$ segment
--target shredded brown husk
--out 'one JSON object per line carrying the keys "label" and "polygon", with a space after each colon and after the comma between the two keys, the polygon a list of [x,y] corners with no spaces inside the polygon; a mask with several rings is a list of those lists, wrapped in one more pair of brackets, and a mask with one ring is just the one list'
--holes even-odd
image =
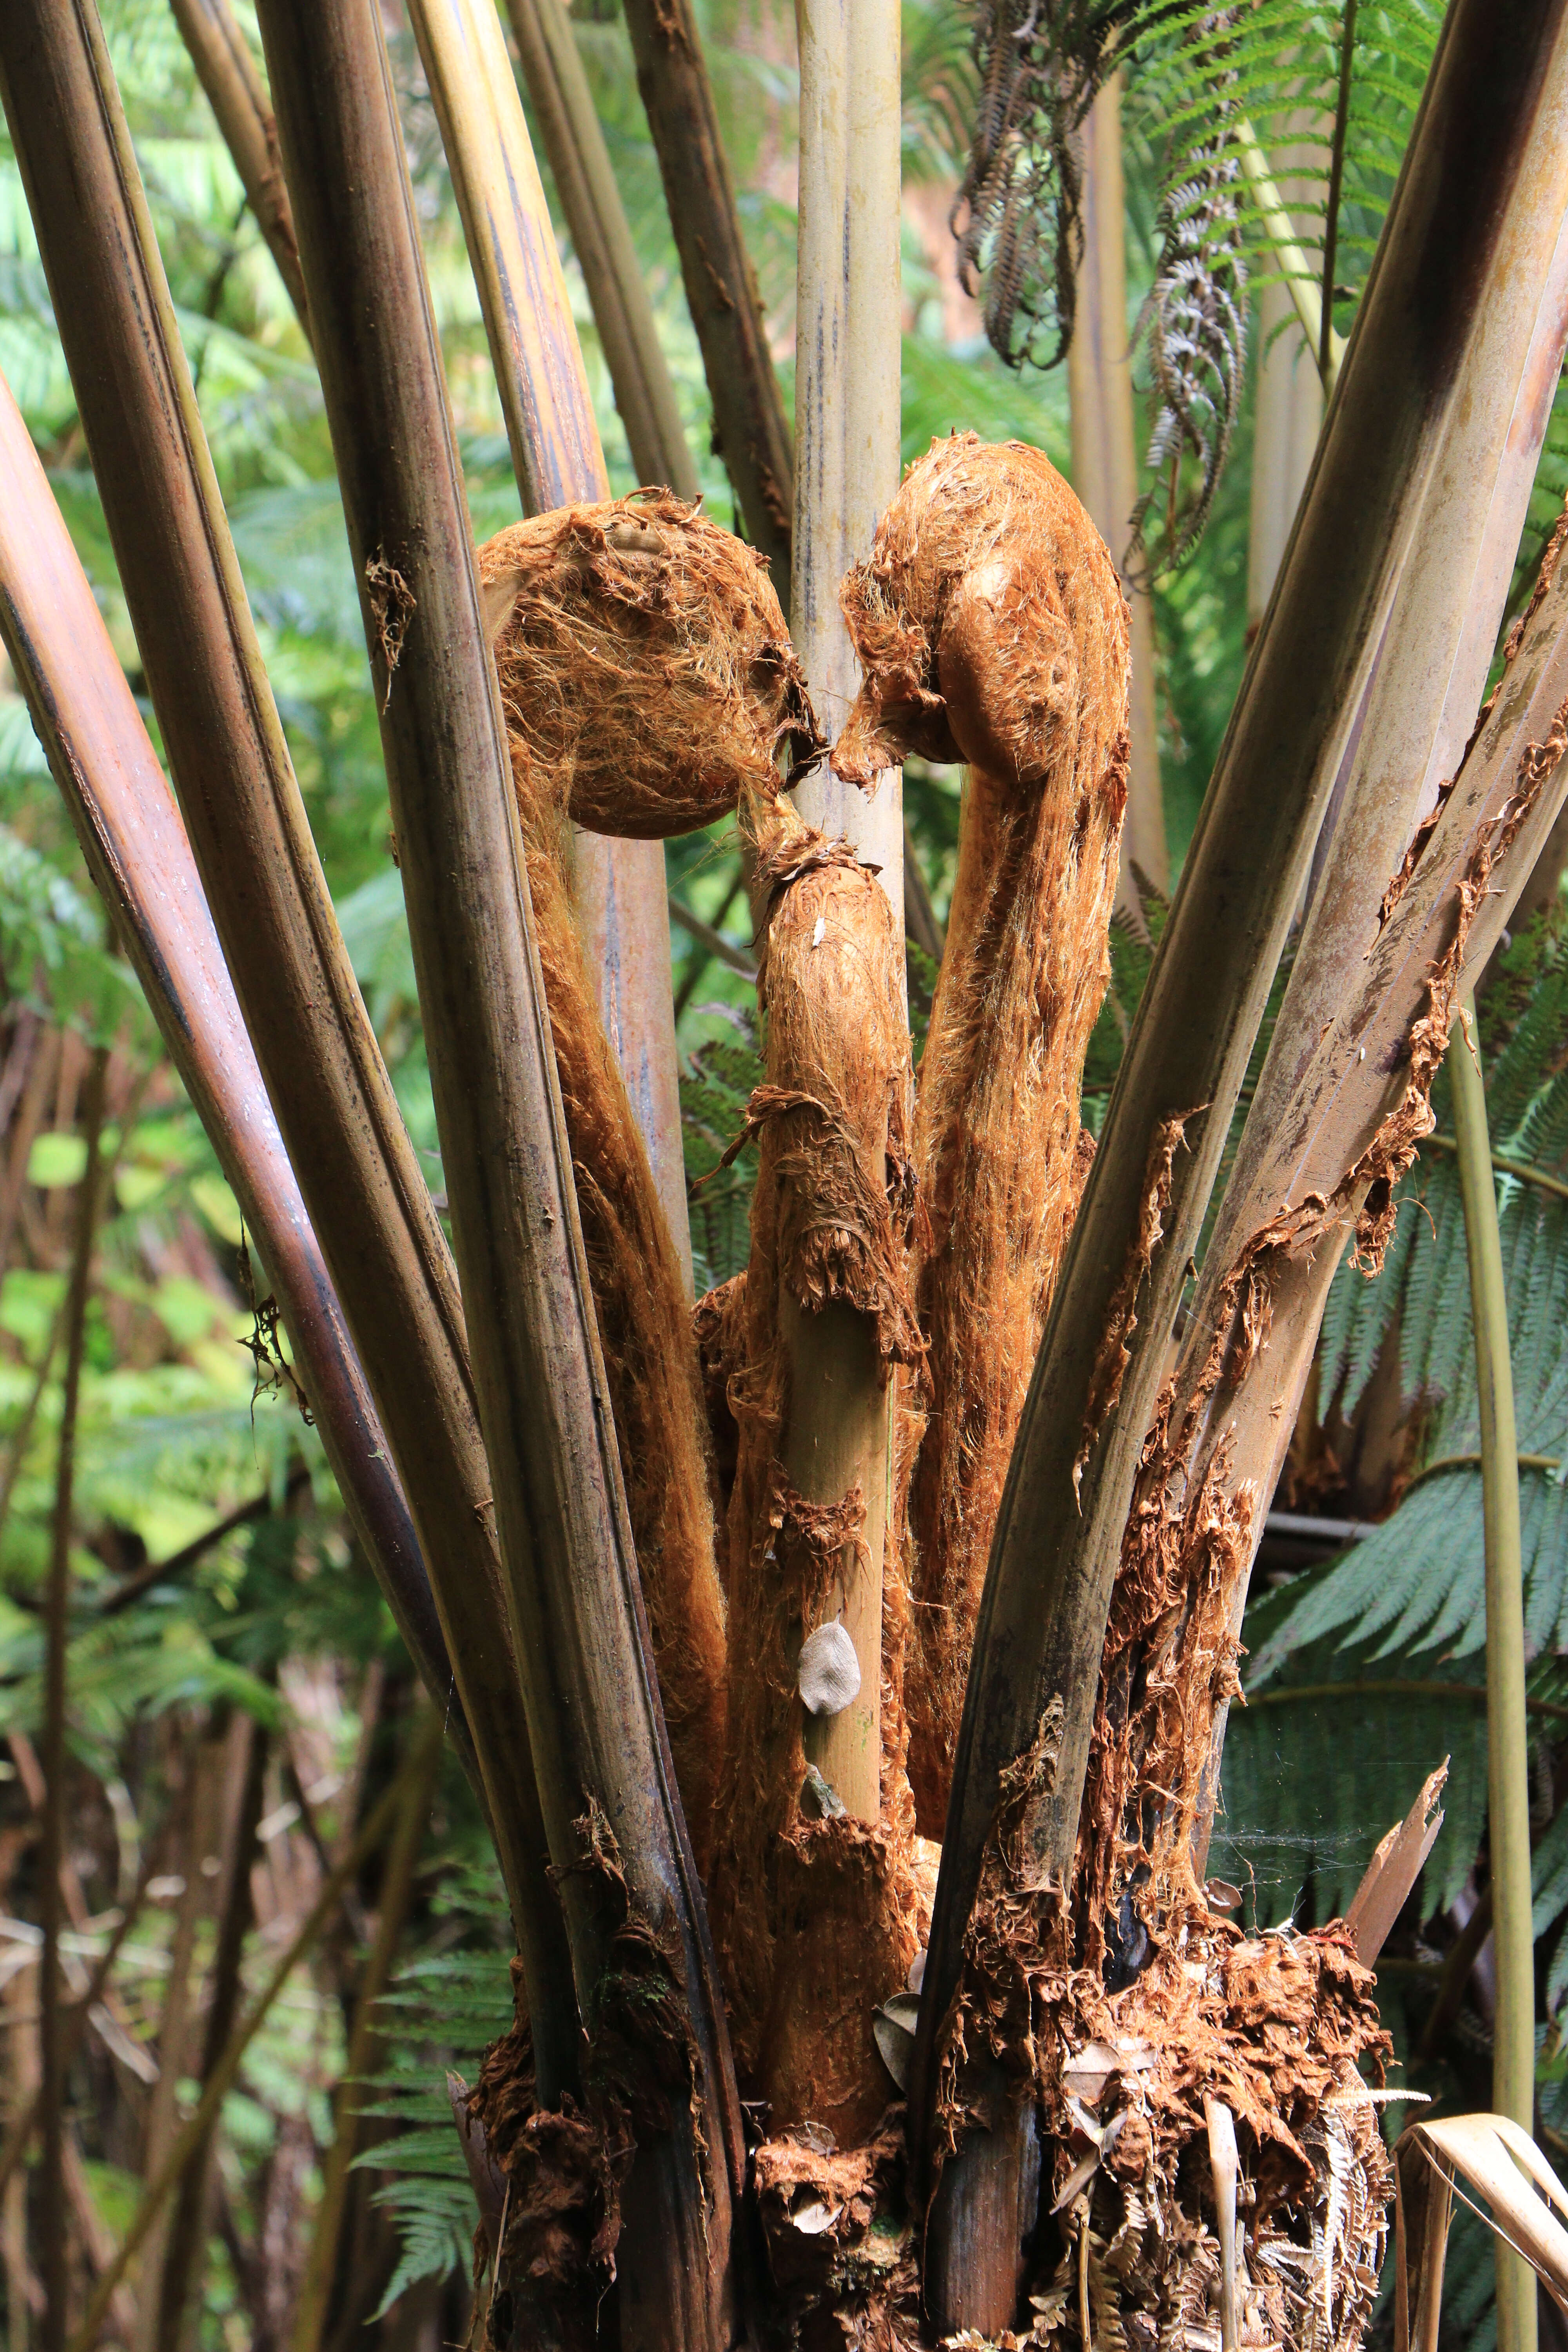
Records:
{"label": "shredded brown husk", "polygon": [[928,1420],[910,1496],[915,1637],[910,1666],[910,1770],[921,1831],[941,1836],[980,1593],[1012,1447],[1089,1157],[1079,1109],[1082,1065],[1109,975],[1108,940],[1127,782],[1128,608],[1114,566],[1081,505],[1042,454],[1018,444],[993,446],[966,433],[938,443],[910,469],[878,530],[871,558],[848,575],[841,601],[866,677],[834,759],[845,773],[865,779],[908,752],[971,763],[947,940],[921,1076],[914,1155],[930,1240],[920,1251],[917,1297],[930,1351]]}
{"label": "shredded brown husk", "polygon": [[679,1266],[615,1055],[604,1034],[571,903],[572,823],[627,835],[673,835],[733,808],[742,789],[771,788],[774,748],[784,738],[813,746],[811,715],[773,588],[752,551],[679,502],[663,494],[551,513],[506,530],[479,551],[480,582],[490,617],[539,950],[609,1391],[669,1738],[687,1821],[700,1862],[706,1857],[726,1705],[725,1609],[717,1560],[701,1381]]}
{"label": "shredded brown husk", "polygon": [[810,2120],[851,2147],[873,2126],[891,2089],[871,2035],[875,2005],[901,1986],[917,1947],[911,1811],[903,1769],[901,1656],[907,1614],[896,1525],[884,1549],[881,1816],[875,1824],[802,1811],[805,1767],[795,1663],[804,1635],[837,1611],[849,1566],[865,1546],[865,1496],[858,1486],[834,1503],[808,1501],[784,1470],[791,1393],[782,1310],[792,1301],[808,1345],[812,1314],[835,1304],[864,1316],[884,1381],[923,1354],[906,1270],[914,1197],[908,1144],[911,1078],[901,991],[901,936],[885,894],[848,845],[806,828],[785,802],[743,808],[755,842],[763,928],[758,996],[765,1018],[766,1080],[753,1097],[746,1129],[759,1152],[748,1275],[736,1300],[742,1347],[725,1349],[727,1399],[739,1435],[729,1519],[731,1705],[710,1898],[741,2080],[769,2104],[775,2129]]}
{"label": "shredded brown husk", "polygon": [[1055,2215],[1062,2253],[1030,2300],[1033,2322],[1014,2342],[1083,2346],[1085,2301],[1095,2344],[1218,2350],[1219,2265],[1205,2095],[1230,2108],[1240,2152],[1241,2343],[1354,2350],[1374,2304],[1393,2182],[1373,2095],[1391,2045],[1377,2021],[1372,1971],[1361,1964],[1342,1922],[1309,1936],[1287,1929],[1252,1938],[1210,1910],[1182,1849],[1165,1847],[1152,1872],[1145,1863],[1121,1922],[1135,1979],[1123,1983],[1077,1935],[1073,1904],[1037,1872],[1034,1829],[1056,1770],[1062,1710],[1058,1700],[1005,1780],[966,1945],[963,1983],[942,2028],[939,2125],[950,2150],[966,2130],[995,2120],[970,2091],[998,2064],[1019,2090],[1034,2094],[1047,2152],[1041,2207]]}
{"label": "shredded brown husk", "polygon": [[778,2302],[778,2340],[804,2347],[855,2347],[855,2352],[917,2352],[925,2340],[921,2333],[915,2237],[904,2200],[904,2117],[902,2106],[889,2107],[864,2145],[840,2151],[828,2135],[809,2126],[763,2143],[752,2159],[756,2200]]}
{"label": "shredded brown husk", "polygon": [[588,830],[619,836],[665,838],[696,829],[734,810],[743,786],[772,796],[776,754],[787,746],[798,765],[815,757],[821,746],[794,649],[763,557],[667,491],[644,491],[630,499],[568,508],[527,520],[498,535],[480,552],[481,581],[490,618],[505,611],[503,693],[521,721],[531,759],[552,771],[552,800]]}
{"label": "shredded brown husk", "polygon": [[1238,1389],[1269,1339],[1276,1292],[1288,1267],[1338,1242],[1351,1223],[1358,1262],[1375,1271],[1393,1234],[1395,1190],[1434,1124],[1429,1095],[1455,1023],[1468,932],[1490,879],[1568,742],[1568,703],[1545,743],[1527,751],[1500,824],[1484,829],[1455,887],[1451,935],[1426,976],[1424,1004],[1405,1042],[1405,1083],[1369,1142],[1331,1192],[1311,1192],[1254,1232],[1219,1289],[1213,1339],[1179,1413],[1168,1382],[1142,1451],[1112,1597],[1080,1826],[1075,1900],[1089,1958],[1103,1952],[1105,1927],[1140,1871],[1161,1872],[1168,1850],[1186,1851],[1203,1801],[1215,1717],[1237,1693],[1236,1624],[1256,1549],[1252,1528],[1260,1502],[1254,1484],[1232,1472],[1227,1416],[1213,1401]]}

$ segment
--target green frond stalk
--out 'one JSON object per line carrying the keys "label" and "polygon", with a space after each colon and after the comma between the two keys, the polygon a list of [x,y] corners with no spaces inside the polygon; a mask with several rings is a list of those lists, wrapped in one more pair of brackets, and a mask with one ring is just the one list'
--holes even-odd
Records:
{"label": "green frond stalk", "polygon": [[[1514,1398],[1501,1249],[1473,997],[1465,1000],[1463,1034],[1449,1057],[1469,1273],[1482,1438],[1486,1581],[1489,1832],[1497,1991],[1494,2024],[1492,2107],[1530,2132],[1534,2126],[1535,1992],[1520,1494]],[[1535,2278],[1528,2263],[1500,2242],[1496,2250],[1499,2352],[1534,2352],[1537,2331]]]}
{"label": "green frond stalk", "polygon": [[1275,259],[1320,373],[1326,395],[1331,390],[1344,352],[1344,341],[1328,321],[1325,365],[1325,334],[1321,290],[1297,240],[1289,213],[1276,185],[1268,159],[1250,123],[1244,116],[1237,124],[1237,136],[1241,156]]}

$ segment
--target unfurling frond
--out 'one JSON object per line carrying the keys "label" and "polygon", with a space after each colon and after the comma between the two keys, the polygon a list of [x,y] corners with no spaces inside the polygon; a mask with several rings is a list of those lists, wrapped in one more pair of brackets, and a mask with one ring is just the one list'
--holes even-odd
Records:
{"label": "unfurling frond", "polygon": [[[1158,175],[1160,252],[1139,325],[1149,363],[1151,478],[1137,510],[1138,538],[1151,572],[1173,570],[1197,543],[1227,453],[1242,390],[1247,284],[1291,278],[1310,310],[1321,301],[1345,13],[1342,0],[1256,0],[1215,6],[1211,0],[979,0],[974,37],[981,86],[973,141],[954,219],[964,281],[980,289],[989,339],[1009,364],[1050,367],[1065,355],[1073,333],[1083,237],[1082,125],[1113,66],[1123,71],[1129,170]],[[1384,0],[1355,16],[1329,296],[1332,325],[1342,335],[1366,276],[1420,101],[1443,14],[1437,0]],[[1290,256],[1277,246],[1282,218],[1289,228]]]}
{"label": "unfurling frond", "polygon": [[[1222,71],[1215,79],[1215,128],[1197,151],[1194,175],[1163,197],[1160,216],[1163,242],[1143,315],[1157,404],[1147,461],[1152,478],[1133,513],[1133,543],[1152,571],[1173,570],[1197,543],[1211,509],[1239,406],[1245,362],[1247,270],[1239,207],[1241,172],[1226,143],[1232,117],[1239,113],[1235,71]],[[1215,9],[1200,28],[1205,46],[1221,58],[1231,49],[1233,23],[1240,9]],[[1184,488],[1184,457],[1191,458],[1196,474]]]}
{"label": "unfurling frond", "polygon": [[1066,353],[1073,331],[1077,268],[1082,254],[1080,129],[1111,64],[1118,37],[1138,14],[1136,0],[986,0],[977,12],[976,49],[980,73],[979,110],[969,160],[955,211],[963,276],[971,287],[984,275],[985,330],[1000,355],[1013,364],[1055,365]]}

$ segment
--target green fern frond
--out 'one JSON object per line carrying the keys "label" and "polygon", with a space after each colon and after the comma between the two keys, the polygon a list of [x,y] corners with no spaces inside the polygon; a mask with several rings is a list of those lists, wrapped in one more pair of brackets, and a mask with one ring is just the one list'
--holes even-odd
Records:
{"label": "green fern frond", "polygon": [[[1422,1690],[1416,1671],[1392,1674],[1366,1644],[1346,1650],[1331,1640],[1299,1648],[1291,1656],[1289,1678],[1271,1685],[1256,1705],[1231,1709],[1223,1757],[1222,1807],[1210,1851],[1210,1867],[1243,1889],[1253,1926],[1263,1927],[1301,1914],[1306,1902],[1317,1925],[1343,1913],[1380,1838],[1409,1808],[1427,1774],[1448,1755],[1444,1827],[1426,1868],[1427,1910],[1449,1904],[1471,1868],[1486,1812],[1487,1765],[1484,1683],[1479,1667],[1442,1666],[1443,1682],[1476,1688],[1473,1702]],[[1247,1614],[1247,1643],[1267,1645],[1269,1605],[1283,1596],[1270,1596]],[[1255,1660],[1247,1678],[1255,1688],[1259,1679]]]}
{"label": "green fern frond", "polygon": [[[1113,63],[1125,70],[1127,135],[1152,162],[1160,188],[1160,254],[1143,320],[1152,375],[1152,481],[1140,508],[1153,572],[1178,565],[1201,532],[1225,459],[1240,396],[1245,338],[1244,286],[1281,278],[1268,216],[1249,169],[1260,155],[1290,218],[1296,244],[1321,289],[1329,227],[1331,163],[1345,13],[1342,0],[1257,0],[1244,8],[1181,0],[986,0],[975,21],[981,97],[961,199],[960,252],[966,276],[980,282],[988,336],[1010,364],[1055,365],[1071,342],[1081,250],[1081,126]],[[1412,131],[1442,21],[1440,0],[1387,0],[1360,7],[1355,22],[1329,309],[1337,330],[1348,331]]]}
{"label": "green fern frond", "polygon": [[373,2320],[379,2321],[409,2286],[426,2278],[446,2279],[455,2272],[466,2273],[470,2266],[477,2210],[467,2180],[443,2180],[424,2173],[417,2178],[389,2180],[373,2192],[371,2203],[390,2214],[399,2235],[399,2258]]}
{"label": "green fern frond", "polygon": [[[420,1958],[404,1968],[376,2006],[384,2063],[363,2084],[363,2115],[395,2123],[402,2128],[356,2156],[353,2167],[386,2176],[372,2200],[393,2217],[399,2237],[399,2260],[376,2317],[383,2315],[411,2283],[468,2269],[478,2214],[444,2080],[449,2067],[471,2082],[478,2074],[484,2050],[513,2022],[510,1957],[500,1948],[466,1948]],[[504,1914],[504,1900],[495,1887],[492,1914]]]}
{"label": "green fern frond", "polygon": [[699,1296],[743,1269],[749,1256],[751,1197],[754,1180],[752,1154],[744,1153],[726,1170],[719,1163],[743,1128],[752,1094],[763,1078],[763,1066],[754,1017],[738,1006],[717,1004],[702,1009],[721,1024],[717,1033],[693,1050],[680,1074],[681,1111],[696,1288]]}

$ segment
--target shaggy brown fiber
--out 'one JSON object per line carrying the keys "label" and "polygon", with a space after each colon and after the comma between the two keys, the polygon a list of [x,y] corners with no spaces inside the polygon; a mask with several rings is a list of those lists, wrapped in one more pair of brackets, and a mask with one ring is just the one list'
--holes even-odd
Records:
{"label": "shaggy brown fiber", "polygon": [[1208,2154],[1208,2103],[1227,2107],[1240,2150],[1238,2343],[1354,2352],[1374,2304],[1393,2182],[1373,2089],[1392,2044],[1377,2022],[1373,1980],[1342,1921],[1310,1936],[1287,1929],[1254,1938],[1210,1912],[1203,1892],[1173,1855],[1160,1932],[1136,1980],[1115,1991],[1079,1941],[1068,1903],[1037,1879],[1031,1823],[1055,1777],[1061,1723],[1059,1699],[1005,1780],[967,1940],[962,1985],[942,2028],[940,2116],[950,2147],[984,2115],[975,2092],[1001,2069],[1019,2093],[1037,2100],[1047,2159],[1041,2198],[1067,2245],[1054,2277],[1031,2297],[1033,2326],[1014,2341],[1062,2347],[1218,2345],[1222,2264]]}
{"label": "shaggy brown fiber", "polygon": [[727,1381],[740,1445],[729,1519],[731,1699],[711,1887],[712,1915],[731,2000],[731,2025],[743,2083],[770,2101],[774,2129],[809,2120],[853,2146],[873,2126],[890,2090],[872,2038],[872,2009],[901,1986],[914,1951],[916,1906],[900,1714],[888,1708],[889,1650],[901,1646],[903,1598],[897,1561],[884,1560],[881,1816],[876,1825],[802,1809],[806,1768],[795,1664],[804,1636],[838,1611],[847,1575],[864,1547],[865,1497],[858,1486],[834,1503],[808,1501],[785,1471],[791,1400],[789,1326],[810,1347],[814,1317],[854,1310],[885,1381],[923,1353],[905,1271],[913,1201],[908,1147],[911,1077],[900,983],[902,940],[885,894],[846,842],[825,840],[783,803],[742,809],[757,842],[760,899],[766,910],[758,987],[766,1025],[766,1081],[753,1097],[747,1129],[759,1148],[740,1367]]}
{"label": "shaggy brown fiber", "polygon": [[733,810],[743,784],[770,798],[776,788],[775,754],[788,745],[798,766],[821,748],[796,658],[763,558],[666,491],[534,517],[498,535],[480,552],[480,576],[493,640],[504,635],[503,694],[535,764],[550,771],[554,802],[587,830],[628,837],[666,838],[693,830]]}
{"label": "shaggy brown fiber", "polygon": [[725,1611],[716,1561],[701,1381],[680,1271],[615,1055],[604,1034],[571,906],[572,824],[642,837],[679,834],[734,808],[742,790],[771,794],[774,748],[787,739],[809,753],[816,742],[809,708],[772,584],[752,552],[680,502],[663,495],[563,510],[514,526],[479,551],[480,580],[493,637],[541,961],[605,1362],[666,1718],[686,1818],[700,1863],[707,1852],[726,1706]]}
{"label": "shaggy brown fiber", "polygon": [[1429,1096],[1457,1016],[1468,936],[1490,879],[1568,743],[1568,704],[1544,743],[1525,752],[1503,823],[1483,833],[1455,887],[1451,936],[1426,977],[1426,1003],[1405,1040],[1403,1087],[1366,1147],[1330,1192],[1310,1192],[1254,1231],[1218,1286],[1208,1343],[1192,1342],[1163,1394],[1141,1457],[1109,1618],[1075,1865],[1075,1910],[1086,1960],[1096,1966],[1104,1950],[1106,1925],[1133,1888],[1143,1926],[1156,1932],[1168,1907],[1185,1899],[1185,1857],[1209,1790],[1215,1719],[1237,1692],[1236,1626],[1256,1549],[1257,1481],[1238,1477],[1231,1461],[1229,1406],[1268,1343],[1277,1290],[1288,1267],[1332,1246],[1352,1221],[1357,1261],[1375,1272],[1393,1233],[1394,1190],[1435,1123]]}
{"label": "shaggy brown fiber", "polygon": [[910,1769],[922,1833],[941,1837],[978,1603],[1011,1450],[1089,1160],[1079,1120],[1081,1067],[1109,976],[1108,937],[1126,794],[1129,629],[1126,599],[1102,541],[1076,498],[1041,453],[1015,443],[994,447],[966,433],[938,443],[910,470],[878,530],[872,556],[846,581],[842,603],[866,679],[833,758],[842,772],[868,782],[879,768],[910,753],[968,763],[957,877],[921,1079],[914,1159],[931,1237],[921,1252],[916,1296],[930,1349],[929,1423],[917,1457],[910,1508],[914,1559],[914,1637],[909,1669]]}

